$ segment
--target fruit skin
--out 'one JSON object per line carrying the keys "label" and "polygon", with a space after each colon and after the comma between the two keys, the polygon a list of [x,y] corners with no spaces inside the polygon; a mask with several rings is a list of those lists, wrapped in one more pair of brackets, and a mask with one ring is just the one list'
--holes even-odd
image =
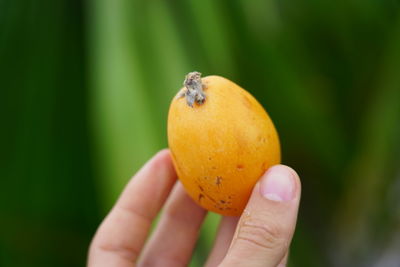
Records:
{"label": "fruit skin", "polygon": [[196,104],[192,107],[188,106],[184,97],[175,96],[170,106],[168,118],[168,141],[176,171],[181,182],[189,195],[201,206],[206,209],[223,215],[234,216],[240,215],[245,207],[254,186],[262,174],[271,166],[280,163],[280,147],[278,135],[272,122],[264,109],[252,95],[234,83],[222,77],[216,76],[202,77],[206,99],[202,105]]}

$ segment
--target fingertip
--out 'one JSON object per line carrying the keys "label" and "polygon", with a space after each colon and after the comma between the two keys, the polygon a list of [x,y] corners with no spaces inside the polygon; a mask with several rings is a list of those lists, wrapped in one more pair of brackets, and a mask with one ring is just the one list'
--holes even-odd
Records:
{"label": "fingertip", "polygon": [[289,166],[283,164],[279,164],[271,167],[265,172],[265,174],[272,171],[277,171],[281,172],[290,173],[293,177],[298,178],[299,176],[297,172],[292,168]]}
{"label": "fingertip", "polygon": [[172,188],[176,180],[176,175],[172,165],[168,149],[163,149],[157,153],[135,174],[126,187],[111,211],[107,216],[99,228],[97,232],[94,240],[101,240],[92,242],[90,255],[95,258],[100,258],[103,263],[104,259],[117,262],[125,261],[130,265],[135,262],[144,244],[153,219],[157,214],[164,203]]}
{"label": "fingertip", "polygon": [[295,198],[296,192],[296,183],[295,178],[293,173],[290,169],[285,166],[281,165],[277,165],[270,168],[263,176],[260,181],[259,186],[261,195],[266,199],[277,202],[286,202],[290,201]]}
{"label": "fingertip", "polygon": [[278,165],[272,166],[274,167],[278,167],[286,169],[287,171],[292,173],[293,177],[296,179],[299,184],[300,184],[300,179],[298,173],[291,167],[286,165],[280,164]]}
{"label": "fingertip", "polygon": [[268,169],[265,173],[260,180],[259,185],[259,191],[264,198],[277,202],[287,202],[297,198],[299,194],[300,190],[300,182],[298,174],[291,168],[285,165],[275,165]]}
{"label": "fingertip", "polygon": [[163,149],[159,151],[158,151],[149,162],[148,164],[149,166],[148,167],[152,169],[159,170],[162,172],[166,171],[170,172],[174,172],[175,171],[173,167],[171,156],[171,153],[169,149]]}
{"label": "fingertip", "polygon": [[299,175],[296,170],[295,171],[292,167],[285,165],[281,164],[279,165],[275,165],[286,169],[287,170],[292,173],[295,183],[295,189],[298,197],[300,196],[301,192],[301,180]]}
{"label": "fingertip", "polygon": [[154,156],[154,160],[160,162],[171,162],[171,153],[169,149],[165,148],[157,152]]}

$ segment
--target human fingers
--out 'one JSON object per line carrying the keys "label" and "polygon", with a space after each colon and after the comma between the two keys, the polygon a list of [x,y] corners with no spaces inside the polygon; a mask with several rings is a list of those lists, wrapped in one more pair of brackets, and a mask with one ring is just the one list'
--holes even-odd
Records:
{"label": "human fingers", "polygon": [[195,203],[186,193],[181,183],[178,182],[175,186],[167,201],[156,230],[146,245],[142,255],[139,261],[139,266],[163,266],[168,267],[183,266],[187,266],[190,261],[194,247],[198,237],[200,227],[207,212]]}
{"label": "human fingers", "polygon": [[238,222],[239,221],[239,217],[226,216],[228,217],[222,217],[221,221],[218,227],[216,238],[212,249],[205,265],[207,267],[214,267],[219,265],[225,256],[227,252],[232,241],[233,236]]}
{"label": "human fingers", "polygon": [[277,165],[270,168],[256,185],[253,191],[248,204],[240,219],[230,248],[221,265],[222,266],[260,266],[275,267],[281,262],[288,250],[295,228],[300,197],[301,186],[299,178],[295,171],[288,167],[283,165]]}
{"label": "human fingers", "polygon": [[285,255],[282,259],[278,265],[278,267],[286,267],[287,265],[288,258],[289,252],[289,250],[288,250]]}
{"label": "human fingers", "polygon": [[126,187],[115,205],[99,227],[91,244],[88,257],[88,266],[117,266],[121,267],[134,265],[145,241],[152,221],[165,201],[176,180],[176,174],[172,164],[170,154],[168,150],[163,150],[156,154],[131,180]]}

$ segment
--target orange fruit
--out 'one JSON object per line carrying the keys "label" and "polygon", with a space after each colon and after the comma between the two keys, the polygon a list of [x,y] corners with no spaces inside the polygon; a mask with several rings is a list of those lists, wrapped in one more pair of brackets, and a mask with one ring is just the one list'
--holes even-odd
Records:
{"label": "orange fruit", "polygon": [[201,78],[199,72],[192,72],[187,75],[184,86],[171,103],[168,116],[168,141],[176,171],[180,180],[188,194],[201,206],[208,210],[224,215],[237,216],[241,214],[247,203],[253,187],[264,172],[271,166],[280,163],[280,145],[278,135],[273,123],[264,109],[252,95],[231,81],[220,76],[209,76]]}

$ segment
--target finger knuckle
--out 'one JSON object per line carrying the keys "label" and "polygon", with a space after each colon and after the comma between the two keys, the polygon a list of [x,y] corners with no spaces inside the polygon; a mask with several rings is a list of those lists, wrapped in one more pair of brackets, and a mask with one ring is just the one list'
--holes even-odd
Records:
{"label": "finger knuckle", "polygon": [[250,245],[270,250],[280,248],[284,249],[287,245],[286,237],[286,233],[285,229],[281,226],[277,225],[266,224],[259,220],[244,220],[239,229],[237,239],[249,243]]}
{"label": "finger knuckle", "polygon": [[148,257],[145,259],[140,261],[137,265],[137,267],[148,267],[167,266],[182,267],[187,266],[187,263],[181,259],[168,257],[152,256],[154,257]]}
{"label": "finger knuckle", "polygon": [[98,249],[101,253],[106,254],[112,254],[116,255],[121,258],[125,259],[129,261],[135,261],[139,254],[139,249],[134,246],[130,246],[125,244],[116,244],[109,242],[104,242],[97,244],[94,249]]}

